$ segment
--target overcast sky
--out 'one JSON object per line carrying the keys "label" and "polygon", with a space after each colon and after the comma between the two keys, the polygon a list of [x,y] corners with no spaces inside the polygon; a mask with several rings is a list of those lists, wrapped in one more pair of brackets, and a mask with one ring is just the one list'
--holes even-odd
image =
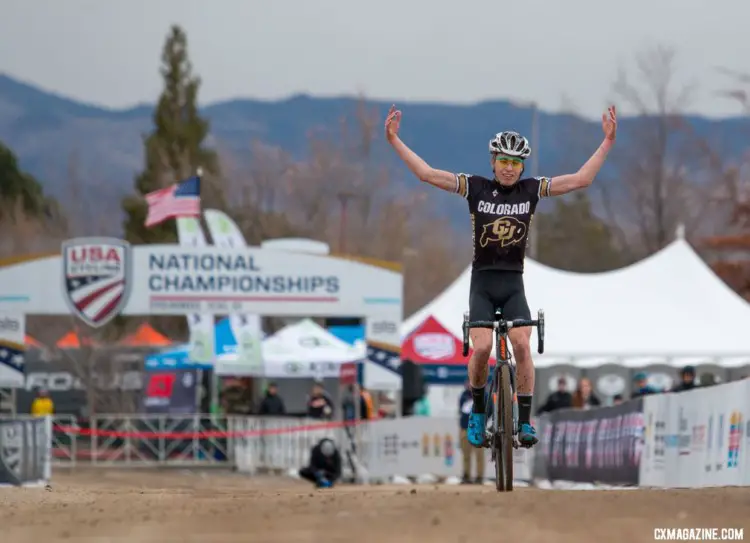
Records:
{"label": "overcast sky", "polygon": [[200,97],[203,104],[236,97],[279,98],[301,92],[329,96],[363,92],[370,97],[394,100],[421,100],[464,103],[501,98],[537,100],[545,110],[559,110],[570,102],[585,116],[596,115],[612,95],[611,87],[619,65],[632,65],[634,54],[642,48],[662,42],[678,50],[679,83],[698,82],[688,109],[710,116],[736,115],[739,106],[714,94],[731,80],[715,73],[718,66],[750,73],[750,40],[747,36],[750,7],[748,0],[526,0],[214,0],[0,0],[0,71],[78,100],[118,108],[155,100],[161,87],[158,72],[160,50],[170,24],[177,23],[186,28],[193,64],[204,81]]}

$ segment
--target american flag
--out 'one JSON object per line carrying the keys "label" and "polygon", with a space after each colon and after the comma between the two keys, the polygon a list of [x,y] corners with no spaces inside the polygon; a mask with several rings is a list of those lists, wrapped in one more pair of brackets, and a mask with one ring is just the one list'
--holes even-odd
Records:
{"label": "american flag", "polygon": [[149,207],[145,227],[151,227],[173,217],[200,217],[200,180],[199,176],[194,176],[177,185],[155,191],[146,195],[145,197]]}

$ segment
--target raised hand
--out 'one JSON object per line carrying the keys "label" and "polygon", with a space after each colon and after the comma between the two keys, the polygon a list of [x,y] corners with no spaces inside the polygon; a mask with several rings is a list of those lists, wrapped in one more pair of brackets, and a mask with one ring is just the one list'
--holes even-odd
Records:
{"label": "raised hand", "polygon": [[602,126],[604,134],[606,139],[613,141],[616,139],[617,122],[616,113],[616,109],[614,105],[608,108],[607,112],[602,114]]}
{"label": "raised hand", "polygon": [[395,105],[392,105],[388,112],[385,122],[385,132],[386,138],[389,142],[398,136],[400,126],[401,116],[401,111],[397,110]]}

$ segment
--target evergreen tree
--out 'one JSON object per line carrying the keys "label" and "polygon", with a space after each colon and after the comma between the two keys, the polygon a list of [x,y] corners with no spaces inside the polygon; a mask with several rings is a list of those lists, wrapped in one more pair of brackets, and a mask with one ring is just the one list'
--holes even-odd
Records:
{"label": "evergreen tree", "polygon": [[538,227],[539,234],[538,247],[540,262],[552,267],[569,271],[589,273],[607,271],[621,267],[627,263],[615,245],[610,225],[594,214],[587,194],[580,191],[574,193],[568,198],[555,198],[553,210],[540,216]]}
{"label": "evergreen tree", "polygon": [[124,225],[124,238],[133,243],[171,243],[177,241],[175,221],[170,220],[148,229],[144,225],[147,214],[147,205],[143,196],[151,192],[188,178],[200,167],[203,171],[201,194],[203,207],[225,208],[220,187],[210,181],[219,177],[218,157],[215,152],[204,147],[205,140],[209,132],[209,124],[198,112],[197,101],[200,79],[193,75],[188,55],[186,34],[179,26],[173,26],[163,48],[161,74],[164,81],[164,87],[153,114],[154,129],[144,140],[144,169],[135,179],[135,195],[126,197],[123,202],[126,218]]}
{"label": "evergreen tree", "polygon": [[44,218],[50,214],[55,203],[46,197],[41,184],[32,176],[20,170],[16,156],[8,147],[0,142],[0,220],[10,217],[12,219],[15,211],[20,208],[27,216],[34,218]]}

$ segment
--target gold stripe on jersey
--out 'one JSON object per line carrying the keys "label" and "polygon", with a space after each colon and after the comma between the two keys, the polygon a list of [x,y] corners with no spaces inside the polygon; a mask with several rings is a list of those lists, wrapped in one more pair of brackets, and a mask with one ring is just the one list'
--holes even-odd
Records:
{"label": "gold stripe on jersey", "polygon": [[473,212],[470,214],[471,218],[471,223],[472,245],[473,249],[472,256],[472,261],[476,258],[476,254],[475,231],[475,224],[476,222],[475,215]]}
{"label": "gold stripe on jersey", "polygon": [[539,177],[538,179],[540,183],[539,186],[539,197],[541,198],[550,196],[550,188],[551,186],[550,179],[545,177]]}
{"label": "gold stripe on jersey", "polygon": [[463,197],[466,198],[468,197],[468,175],[461,173],[456,175],[457,184],[456,188],[456,192]]}

